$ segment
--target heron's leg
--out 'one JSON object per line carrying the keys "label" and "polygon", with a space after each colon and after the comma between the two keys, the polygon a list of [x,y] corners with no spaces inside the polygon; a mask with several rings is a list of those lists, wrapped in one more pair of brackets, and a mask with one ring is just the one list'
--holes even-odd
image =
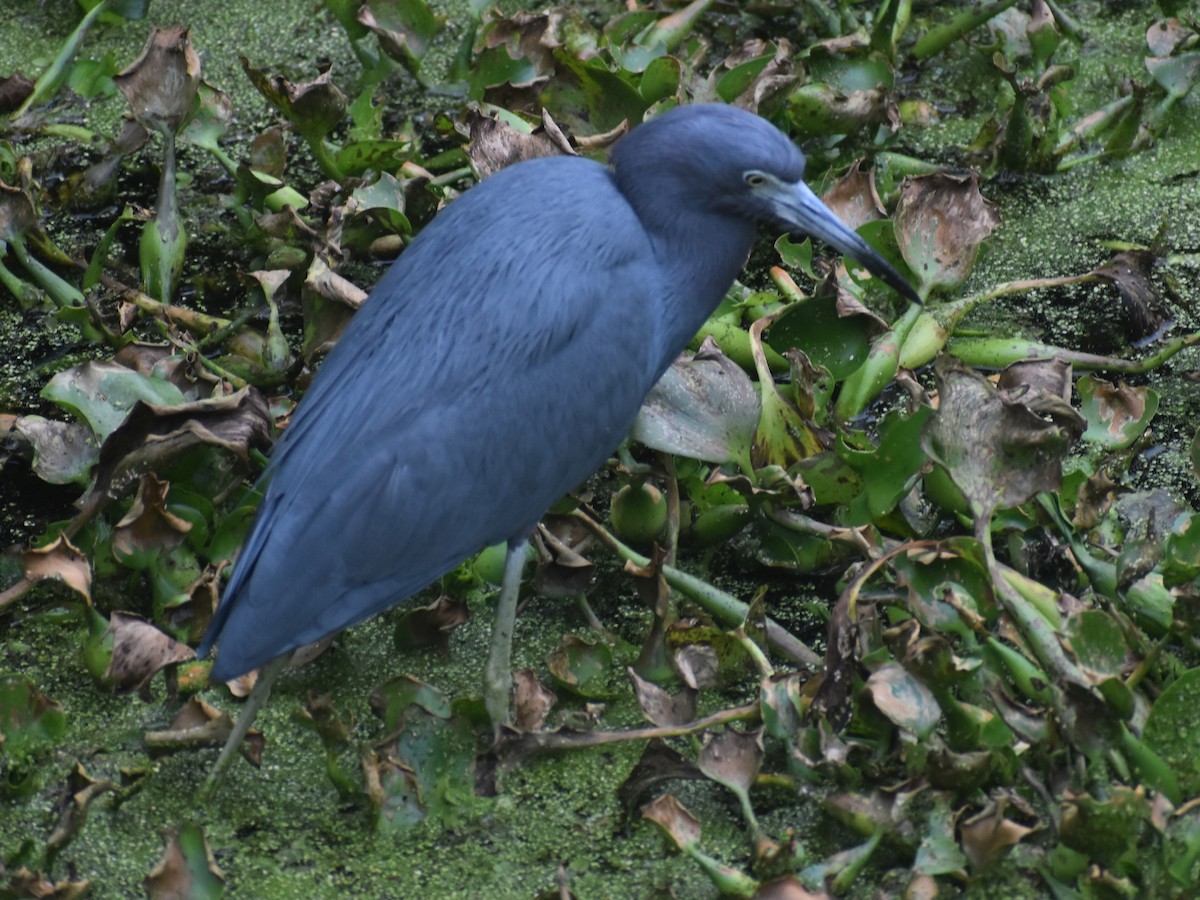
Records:
{"label": "heron's leg", "polygon": [[216,763],[207,778],[203,792],[205,798],[209,797],[219,786],[234,757],[238,752],[245,736],[259,711],[267,703],[274,682],[290,658],[291,653],[284,653],[272,660],[263,667],[255,684]]}
{"label": "heron's leg", "polygon": [[498,599],[491,645],[484,676],[484,697],[485,707],[495,730],[511,722],[510,709],[512,683],[511,652],[516,610],[522,573],[527,556],[527,542],[522,540],[508,544],[500,595]]}

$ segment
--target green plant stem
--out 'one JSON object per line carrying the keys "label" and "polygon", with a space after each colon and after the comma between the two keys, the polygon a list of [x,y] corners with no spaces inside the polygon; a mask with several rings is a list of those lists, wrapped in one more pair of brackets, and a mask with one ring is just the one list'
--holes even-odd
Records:
{"label": "green plant stem", "polygon": [[1200,344],[1200,331],[1173,338],[1152,354],[1140,360],[1130,360],[1075,351],[1040,342],[995,338],[970,338],[949,340],[946,350],[970,365],[992,367],[1004,366],[1016,360],[1032,358],[1056,358],[1072,364],[1075,368],[1091,371],[1109,371],[1127,374],[1143,374],[1154,370],[1183,350]]}
{"label": "green plant stem", "polygon": [[849,421],[861,414],[866,407],[894,377],[903,360],[902,352],[917,323],[924,314],[922,307],[913,305],[897,320],[890,331],[882,335],[873,342],[864,363],[844,380],[835,404],[835,413],[840,421]]}
{"label": "green plant stem", "polygon": [[91,26],[109,7],[111,0],[102,0],[84,16],[63,45],[57,57],[38,79],[33,90],[18,110],[15,117],[20,118],[32,108],[50,99],[58,90],[66,79],[70,66]]}
{"label": "green plant stem", "polygon": [[1035,290],[1096,281],[1100,277],[1090,272],[1081,275],[1036,279],[1023,279],[1003,283],[981,292],[948,303],[930,304],[921,310],[918,319],[905,339],[900,352],[900,364],[906,368],[918,368],[933,360],[951,338],[957,326],[964,317],[980,305],[1008,295],[1026,293]]}
{"label": "green plant stem", "polygon": [[[703,581],[672,566],[663,565],[662,573],[669,586],[679,591],[694,601],[728,627],[742,625],[749,613],[749,605]],[[766,621],[766,632],[769,645],[786,658],[797,665],[818,668],[823,667],[823,658],[769,617]],[[618,556],[639,566],[649,566],[650,559],[629,548],[597,522],[584,513],[577,511],[572,514]]]}
{"label": "green plant stem", "polygon": [[91,130],[80,126],[63,123],[47,123],[33,129],[41,136],[60,137],[72,141],[92,145],[101,145],[105,139]]}
{"label": "green plant stem", "polygon": [[913,57],[917,60],[924,60],[942,51],[952,43],[991,18],[1015,5],[1017,0],[999,0],[992,3],[980,6],[974,4],[968,9],[955,15],[949,22],[932,28],[917,41],[913,49]]}
{"label": "green plant stem", "polygon": [[63,308],[85,306],[85,296],[76,288],[47,267],[29,253],[25,245],[24,236],[10,238],[9,244],[18,260],[37,284],[43,288],[57,306]]}
{"label": "green plant stem", "polygon": [[331,152],[328,143],[322,138],[312,138],[308,142],[319,166],[328,177],[340,183],[344,181],[345,177]]}
{"label": "green plant stem", "polygon": [[1068,15],[1057,0],[1045,0],[1046,5],[1052,13],[1056,23],[1063,33],[1081,44],[1088,39],[1088,34],[1074,18]]}
{"label": "green plant stem", "polygon": [[27,308],[33,304],[34,299],[29,290],[29,286],[3,264],[3,243],[0,241],[0,284],[14,296],[22,307]]}

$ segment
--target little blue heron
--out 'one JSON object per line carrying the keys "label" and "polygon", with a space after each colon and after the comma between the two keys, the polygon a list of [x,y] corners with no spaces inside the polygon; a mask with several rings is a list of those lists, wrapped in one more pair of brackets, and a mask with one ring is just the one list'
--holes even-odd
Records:
{"label": "little blue heron", "polygon": [[[759,224],[812,235],[852,257],[912,301],[920,302],[912,288],[892,266],[832,213],[802,181],[806,158],[781,131],[753,113],[722,105],[695,105],[674,109],[634,129],[613,148],[610,167],[579,157],[536,158],[501,171],[455,200],[433,220],[391,266],[323,364],[272,455],[265,495],[200,652],[219,646],[211,678],[226,681],[398,604],[484,547],[506,541],[508,549],[483,695],[494,724],[508,721],[512,624],[528,537],[545,510],[596,470],[625,436],[648,392],[717,306],[745,263]],[[263,672],[210,780],[219,779],[282,665],[277,660]]]}

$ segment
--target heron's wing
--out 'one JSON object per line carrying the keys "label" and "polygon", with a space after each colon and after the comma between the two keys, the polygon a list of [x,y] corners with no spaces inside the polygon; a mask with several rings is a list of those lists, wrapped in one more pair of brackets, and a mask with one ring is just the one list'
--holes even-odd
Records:
{"label": "heron's wing", "polygon": [[325,363],[273,457],[267,493],[205,645],[219,633],[222,650],[215,677],[232,675],[396,604],[485,545],[525,534],[550,504],[593,471],[625,434],[653,377],[658,271],[637,221],[600,166],[581,160],[552,160],[502,172],[453,203],[431,223],[382,280]]}

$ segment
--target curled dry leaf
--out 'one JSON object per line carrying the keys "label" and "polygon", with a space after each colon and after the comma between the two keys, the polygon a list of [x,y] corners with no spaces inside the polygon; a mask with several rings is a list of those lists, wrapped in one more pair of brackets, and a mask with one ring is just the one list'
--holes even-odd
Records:
{"label": "curled dry leaf", "polygon": [[38,215],[30,198],[22,189],[0,182],[0,240],[10,242],[20,239],[23,234],[38,222]]}
{"label": "curled dry leaf", "polygon": [[711,644],[697,643],[688,643],[677,650],[673,658],[674,666],[687,686],[694,690],[699,690],[717,687],[720,683],[720,662],[717,651]]}
{"label": "curled dry leaf", "polygon": [[368,0],[357,11],[357,21],[377,36],[381,47],[388,56],[406,66],[411,72],[416,73],[421,60],[428,52],[430,44],[440,27],[439,20],[423,0]]}
{"label": "curled dry leaf", "polygon": [[[143,737],[143,744],[150,755],[202,747],[222,746],[228,738],[233,728],[233,722],[230,717],[198,697],[192,697],[177,712],[166,730],[146,732]],[[260,767],[265,743],[265,739],[261,732],[252,728],[247,734],[241,746],[241,754],[256,767]]]}
{"label": "curled dry leaf", "polygon": [[36,898],[47,900],[80,900],[89,895],[92,884],[89,880],[65,880],[53,881],[44,876],[40,871],[33,871],[23,866],[13,871],[5,873],[6,880],[4,884],[5,890],[10,896]]}
{"label": "curled dry leaf", "polygon": [[432,646],[444,651],[448,649],[449,636],[456,629],[467,622],[470,617],[469,607],[460,600],[442,594],[430,605],[415,607],[405,607],[395,629],[395,637],[398,648],[403,650]]}
{"label": "curled dry leaf", "polygon": [[113,81],[126,97],[135,119],[147,129],[175,133],[192,114],[200,80],[200,60],[190,43],[190,31],[180,25],[163,29],[154,28],[140,57],[124,71],[114,77]]}
{"label": "curled dry leaf", "polygon": [[1000,224],[999,216],[979,192],[977,173],[965,177],[939,173],[905,180],[894,217],[895,233],[903,257],[920,282],[919,292],[924,298],[935,288],[953,289],[963,283],[970,274],[980,245]]}
{"label": "curled dry leaf", "polygon": [[549,712],[557,701],[557,696],[539,681],[533,669],[525,668],[515,672],[513,677],[514,691],[513,707],[514,711],[514,728],[519,731],[527,732],[541,730],[544,726]]}
{"label": "curled dry leaf", "polygon": [[595,577],[595,566],[583,553],[593,541],[593,535],[572,516],[547,515],[536,529],[533,542],[538,555],[538,567],[534,577],[535,588],[541,595],[561,597],[574,597],[585,592],[591,587]]}
{"label": "curled dry leaf", "polygon": [[64,534],[44,547],[24,551],[22,557],[24,578],[0,593],[0,610],[21,596],[36,582],[48,579],[60,581],[67,587],[79,594],[90,604],[91,600],[90,590],[92,578],[90,561]]}
{"label": "curled dry leaf", "polygon": [[1032,827],[1025,826],[1005,817],[1003,806],[995,805],[989,809],[960,823],[961,842],[963,851],[976,871],[984,868],[1010,847],[1014,846],[1036,829]]}
{"label": "curled dry leaf", "polygon": [[81,512],[71,524],[72,533],[111,500],[119,497],[142,472],[160,470],[199,445],[212,445],[230,452],[240,461],[247,462],[250,447],[268,445],[271,419],[265,398],[254,388],[246,387],[231,395],[165,406],[139,401],[118,428],[109,435],[101,449],[91,490],[81,502]]}
{"label": "curled dry leaf", "polygon": [[692,847],[698,843],[701,835],[701,827],[698,819],[672,795],[664,794],[643,809],[642,816],[660,826],[680,849]]}
{"label": "curled dry leaf", "polygon": [[484,47],[490,51],[503,46],[511,59],[528,59],[534,66],[539,75],[545,75],[555,70],[554,52],[561,47],[560,29],[567,14],[566,8],[554,8],[542,13],[519,12],[510,18],[498,18],[492,21],[484,39]]}
{"label": "curled dry leaf", "polygon": [[171,900],[182,897],[218,897],[224,892],[224,877],[213,856],[202,829],[195,825],[186,825],[168,830],[164,833],[166,846],[162,857],[142,882],[150,900]]}
{"label": "curled dry leaf", "polygon": [[762,740],[763,732],[761,728],[749,733],[741,733],[731,728],[709,738],[702,748],[697,764],[699,769],[709,778],[743,795],[748,791],[758,774],[764,755]]}
{"label": "curled dry leaf", "polygon": [[1039,492],[1056,490],[1062,482],[1062,458],[1084,431],[1084,419],[1057,395],[1021,387],[997,390],[986,378],[966,367],[945,357],[936,368],[939,387],[939,409],[923,435],[923,445],[933,460],[944,467],[967,500],[978,521],[987,521],[995,510],[1011,508],[1025,502]]}
{"label": "curled dry leaf", "polygon": [[470,139],[465,151],[479,179],[483,180],[500,170],[516,163],[531,159],[574,153],[569,144],[564,148],[562,144],[553,134],[546,131],[523,132],[504,121],[472,111],[467,122]]}
{"label": "curled dry leaf", "polygon": [[673,696],[662,688],[640,677],[631,666],[627,673],[634,687],[639,706],[647,719],[655,725],[668,727],[685,725],[695,720],[697,692],[689,687]]}
{"label": "curled dry leaf", "polygon": [[157,672],[168,666],[195,659],[195,652],[186,645],[174,640],[141,617],[128,613],[118,611],[111,614],[109,629],[113,637],[112,657],[104,680],[120,691],[143,689]]}
{"label": "curled dry leaf", "polygon": [[619,789],[618,793],[623,809],[631,812],[642,795],[655,785],[665,780],[678,779],[696,780],[703,777],[694,764],[659,738],[654,738],[648,742],[640,758]]}
{"label": "curled dry leaf", "polygon": [[308,140],[321,140],[342,120],[347,105],[345,96],[332,81],[331,70],[327,68],[310,82],[294,83],[280,75],[269,75],[265,69],[255,69],[244,55],[240,60],[244,71],[259,92],[289,120],[298,132]]}
{"label": "curled dry leaf", "polygon": [[1121,297],[1132,331],[1129,337],[1136,340],[1148,340],[1158,336],[1174,323],[1164,310],[1166,305],[1152,278],[1153,270],[1159,259],[1149,251],[1134,250],[1118,253],[1101,265],[1092,270],[1092,274],[1104,279],[1116,287]]}
{"label": "curled dry leaf", "polygon": [[831,188],[822,195],[822,201],[835,213],[837,217],[852,230],[857,230],[862,224],[884,218],[885,213],[875,185],[873,172],[869,171],[864,172],[861,168],[863,160],[859,159],[854,162],[846,174],[837,180]]}
{"label": "curled dry leaf", "polygon": [[148,473],[140,479],[138,491],[134,501],[127,513],[117,524],[113,536],[113,551],[122,557],[130,557],[151,551],[172,549],[180,544],[191,530],[191,523],[171,513],[166,507],[167,496],[170,488],[169,482],[161,481],[152,473]]}

